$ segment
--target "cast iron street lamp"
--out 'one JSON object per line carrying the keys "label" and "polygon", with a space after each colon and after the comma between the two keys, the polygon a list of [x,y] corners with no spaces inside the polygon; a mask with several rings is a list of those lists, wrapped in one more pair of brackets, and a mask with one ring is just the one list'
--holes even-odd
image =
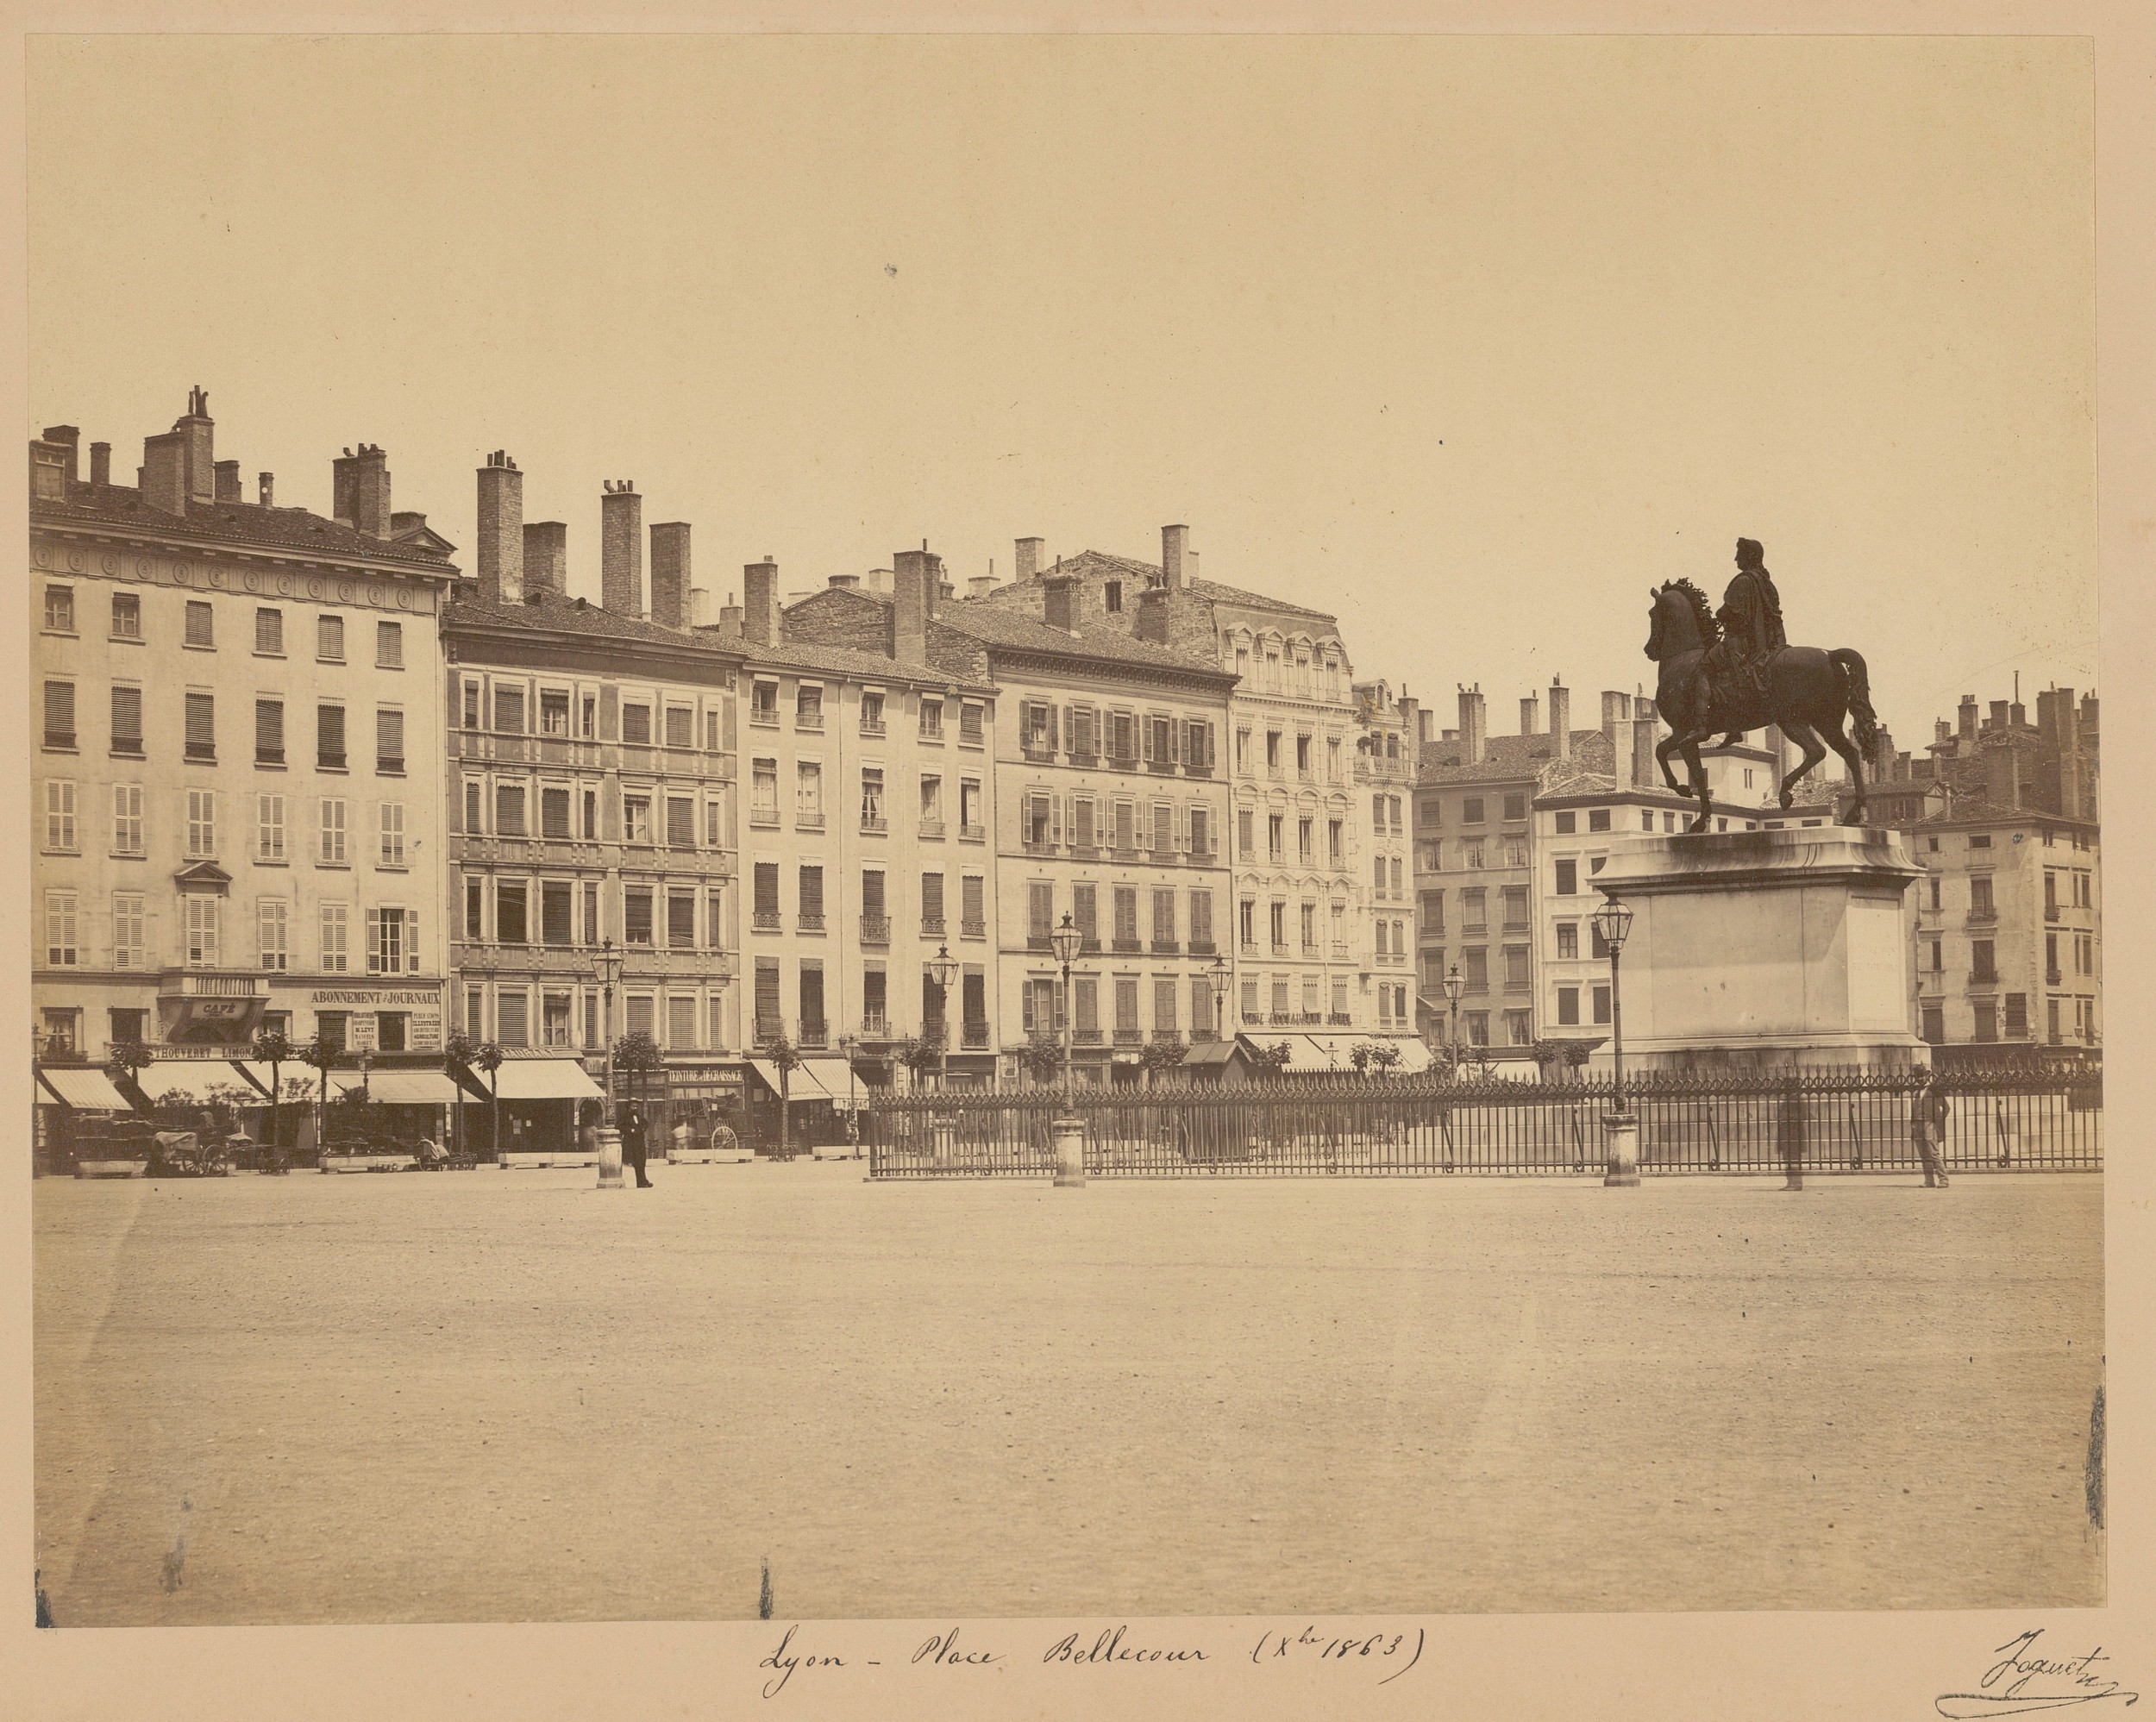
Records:
{"label": "cast iron street lamp", "polygon": [[1050,949],[1061,967],[1063,1009],[1062,1049],[1064,1077],[1064,1113],[1050,1124],[1056,1157],[1055,1185],[1068,1188],[1084,1185],[1083,1121],[1074,1114],[1071,987],[1071,967],[1082,948],[1082,933],[1074,924],[1070,912],[1065,911],[1061,923],[1050,936]]}
{"label": "cast iron street lamp", "polygon": [[1231,987],[1231,971],[1224,955],[1217,955],[1206,973],[1210,984],[1215,1011],[1215,1040],[1224,1038],[1224,1023],[1225,1000]]}
{"label": "cast iron street lamp", "polygon": [[937,956],[926,965],[928,974],[937,986],[942,1014],[938,1025],[938,1093],[947,1086],[950,991],[960,971],[960,962],[949,955],[947,946],[940,944]]}
{"label": "cast iron street lamp", "polygon": [[1620,953],[1633,924],[1634,911],[1619,899],[1609,896],[1590,917],[1590,924],[1607,947],[1610,961],[1613,1043],[1613,1111],[1607,1119],[1609,1155],[1605,1182],[1608,1186],[1636,1186],[1639,1181],[1637,1162],[1637,1126],[1626,1104],[1622,1070]]}
{"label": "cast iron street lamp", "polygon": [[1465,989],[1465,981],[1456,961],[1451,967],[1443,985],[1449,1003],[1449,1041],[1452,1049],[1454,1073],[1457,1073],[1459,1062],[1458,1037],[1458,1016],[1460,1003]]}
{"label": "cast iron street lamp", "polygon": [[603,1041],[605,1058],[602,1124],[599,1133],[599,1188],[623,1188],[621,1139],[615,1118],[614,1043],[611,1030],[611,1000],[623,973],[624,956],[610,938],[604,941],[593,961],[603,999]]}

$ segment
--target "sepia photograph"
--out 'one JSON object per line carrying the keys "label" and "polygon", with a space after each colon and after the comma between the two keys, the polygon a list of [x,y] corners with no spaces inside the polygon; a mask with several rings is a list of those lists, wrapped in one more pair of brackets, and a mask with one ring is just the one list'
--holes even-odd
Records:
{"label": "sepia photograph", "polygon": [[[1346,1658],[1432,1703],[1446,1617],[2100,1609],[2108,1602],[2103,716],[2098,682],[2096,59],[2086,35],[33,34],[25,46],[28,1204],[35,1620],[45,1629],[724,1621],[758,1626],[751,1697],[806,1702],[874,1665],[829,1623],[938,1622],[914,1663],[1101,1665]],[[1938,1714],[2133,1700],[2057,1630],[1946,1672]],[[1219,1644],[1175,1620],[1249,1620]]]}

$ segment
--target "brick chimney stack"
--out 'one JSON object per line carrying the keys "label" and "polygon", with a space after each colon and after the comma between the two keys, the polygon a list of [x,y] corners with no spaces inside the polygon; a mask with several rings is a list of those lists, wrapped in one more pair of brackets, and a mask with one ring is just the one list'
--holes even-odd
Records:
{"label": "brick chimney stack", "polygon": [[214,468],[214,499],[218,502],[241,502],[243,498],[239,462],[235,459],[216,462]]}
{"label": "brick chimney stack", "polygon": [[111,444],[104,441],[93,441],[90,446],[91,463],[90,481],[93,485],[104,486],[110,484],[110,463]]}
{"label": "brick chimney stack", "polygon": [[931,584],[936,577],[930,554],[924,550],[897,552],[893,559],[889,643],[890,656],[896,661],[910,664],[924,664]]}
{"label": "brick chimney stack", "polygon": [[1463,686],[1458,690],[1460,757],[1463,767],[1482,763],[1485,755],[1486,723],[1484,698],[1477,685],[1471,688]]}
{"label": "brick chimney stack", "polygon": [[165,514],[185,516],[188,499],[186,479],[186,441],[184,434],[178,430],[145,438],[143,464],[138,473],[138,483],[143,504]]}
{"label": "brick chimney stack", "polygon": [[1629,697],[1618,691],[1604,690],[1601,693],[1601,719],[1600,727],[1605,738],[1611,745],[1616,775],[1621,779],[1626,775],[1625,749],[1619,745],[1618,737],[1622,726],[1628,723],[1631,716]]}
{"label": "brick chimney stack", "polygon": [[1164,587],[1150,587],[1138,593],[1135,625],[1136,637],[1163,645],[1168,644],[1168,619],[1169,591]]}
{"label": "brick chimney stack", "polygon": [[691,573],[691,527],[686,522],[655,523],[650,529],[650,591],[651,620],[663,626],[678,629],[689,625],[689,599]]}
{"label": "brick chimney stack", "polygon": [[1658,772],[1654,755],[1657,736],[1657,721],[1649,704],[1642,700],[1635,703],[1635,715],[1632,722],[1633,741],[1632,780],[1634,788],[1652,787],[1658,780]]}
{"label": "brick chimney stack", "polygon": [[523,518],[522,474],[505,449],[491,452],[477,472],[476,574],[482,598],[490,603],[516,604],[524,601],[526,530]]}
{"label": "brick chimney stack", "polygon": [[258,473],[258,505],[265,509],[274,508],[274,474],[270,472]]}
{"label": "brick chimney stack", "polygon": [[745,642],[773,647],[780,643],[780,626],[778,600],[778,566],[768,558],[758,563],[745,565],[743,573],[743,632]]}
{"label": "brick chimney stack", "polygon": [[1549,717],[1554,757],[1560,761],[1570,758],[1570,693],[1558,677],[1553,677],[1549,692]]}
{"label": "brick chimney stack", "polygon": [[334,517],[363,535],[385,541],[392,533],[391,476],[386,468],[386,455],[379,445],[361,444],[333,460]]}
{"label": "brick chimney stack", "polygon": [[1073,575],[1052,574],[1046,578],[1044,584],[1044,619],[1046,625],[1068,632],[1076,631],[1078,607],[1078,579]]}
{"label": "brick chimney stack", "polygon": [[1021,585],[1038,578],[1044,550],[1044,540],[1037,536],[1018,538],[1015,542],[1014,580]]}
{"label": "brick chimney stack", "polygon": [[631,479],[603,481],[601,508],[601,603],[610,613],[642,618],[646,614],[641,499]]}
{"label": "brick chimney stack", "polygon": [[190,390],[188,412],[176,422],[173,430],[185,437],[186,486],[190,501],[210,502],[215,500],[214,422],[208,414],[206,391],[197,387]]}
{"label": "brick chimney stack", "polygon": [[1188,529],[1186,525],[1172,524],[1162,528],[1162,550],[1163,586],[1170,592],[1181,592],[1185,587],[1185,554],[1188,544]]}
{"label": "brick chimney stack", "polygon": [[1965,694],[1961,698],[1958,709],[1958,736],[1962,742],[1973,742],[1978,735],[1978,703],[1973,694]]}
{"label": "brick chimney stack", "polygon": [[41,434],[40,441],[64,451],[64,468],[66,483],[71,485],[78,481],[79,476],[78,449],[79,440],[79,428],[70,425],[46,427]]}
{"label": "brick chimney stack", "polygon": [[521,577],[523,601],[536,601],[542,592],[562,598],[567,595],[567,565],[566,523],[561,522],[525,523],[521,530]]}
{"label": "brick chimney stack", "polygon": [[1520,702],[1520,736],[1533,736],[1539,733],[1539,696],[1531,695],[1521,698]]}

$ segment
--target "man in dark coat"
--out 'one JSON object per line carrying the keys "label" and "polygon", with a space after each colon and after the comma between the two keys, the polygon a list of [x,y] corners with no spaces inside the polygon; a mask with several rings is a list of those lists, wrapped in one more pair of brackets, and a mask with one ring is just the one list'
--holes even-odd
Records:
{"label": "man in dark coat", "polygon": [[1925,1187],[1948,1188],[1948,1179],[1942,1152],[1951,1111],[1942,1070],[1934,1065],[1928,1073],[1924,1086],[1915,1097],[1912,1108],[1911,1133],[1924,1170]]}
{"label": "man in dark coat", "polygon": [[623,1130],[623,1155],[624,1166],[635,1169],[636,1188],[652,1187],[646,1173],[647,1154],[645,1119],[641,1107],[633,1104],[627,1111]]}

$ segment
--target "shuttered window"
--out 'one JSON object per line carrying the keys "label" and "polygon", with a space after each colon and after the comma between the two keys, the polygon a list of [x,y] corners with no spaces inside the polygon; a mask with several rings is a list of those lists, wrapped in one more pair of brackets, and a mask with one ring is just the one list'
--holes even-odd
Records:
{"label": "shuttered window", "polygon": [[377,771],[383,773],[401,775],[404,769],[404,715],[400,709],[379,708],[377,713]]}
{"label": "shuttered window", "polygon": [[695,896],[693,892],[673,892],[668,895],[667,906],[668,945],[679,948],[693,948],[695,942]]}
{"label": "shuttered window", "polygon": [[572,886],[567,883],[544,883],[542,886],[542,937],[547,945],[566,946],[573,942]]}
{"label": "shuttered window", "polygon": [[821,865],[803,864],[799,868],[798,884],[799,919],[803,928],[812,929],[822,927],[824,915],[824,870]]}
{"label": "shuttered window", "polygon": [[282,765],[285,761],[284,709],[282,700],[258,698],[255,708],[255,753],[258,764]]}
{"label": "shuttered window", "polygon": [[754,864],[753,882],[753,911],[758,926],[776,927],[779,913],[779,870],[777,862],[760,861]]}
{"label": "shuttered window", "polygon": [[624,892],[624,940],[628,945],[649,947],[653,942],[653,902],[651,891],[647,888],[630,888]]}
{"label": "shuttered window", "polygon": [[759,1038],[774,1036],[780,1032],[780,974],[777,960],[757,959],[755,974],[755,1031]]}
{"label": "shuttered window", "polygon": [[142,751],[142,699],[140,686],[116,686],[111,690],[111,750],[115,755],[140,755]]}
{"label": "shuttered window", "polygon": [[670,847],[682,848],[694,848],[696,840],[694,811],[695,805],[692,798],[669,797],[667,805],[667,843]]}
{"label": "shuttered window", "polygon": [[985,933],[985,880],[977,876],[966,876],[962,880],[962,932],[968,936],[982,936]]}
{"label": "shuttered window", "polygon": [[319,767],[342,770],[346,765],[344,713],[342,706],[324,704],[317,707],[317,764]]}
{"label": "shuttered window", "polygon": [[693,711],[688,707],[670,707],[665,712],[666,742],[670,748],[688,748],[693,746]]}
{"label": "shuttered window", "polygon": [[185,697],[185,755],[190,761],[215,761],[215,697],[208,693],[188,692]]}
{"label": "shuttered window", "polygon": [[567,788],[542,787],[542,836],[549,838],[567,839],[571,837],[570,792]]}
{"label": "shuttered window", "polygon": [[75,686],[72,682],[49,680],[44,684],[44,745],[48,748],[73,748],[76,742],[75,723]]}

